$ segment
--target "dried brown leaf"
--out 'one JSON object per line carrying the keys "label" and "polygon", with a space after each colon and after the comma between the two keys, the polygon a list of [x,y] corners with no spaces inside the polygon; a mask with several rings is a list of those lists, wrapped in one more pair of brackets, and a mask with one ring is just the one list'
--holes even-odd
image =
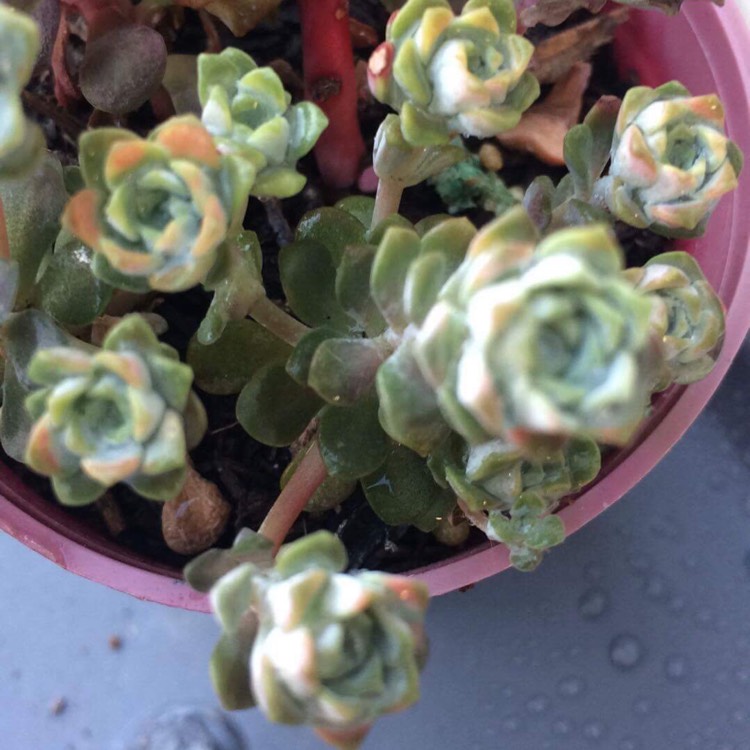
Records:
{"label": "dried brown leaf", "polygon": [[629,11],[624,8],[619,8],[609,13],[603,14],[554,34],[537,45],[529,68],[542,84],[555,82],[564,76],[576,62],[586,62],[598,48],[610,42],[613,38],[616,27],[627,20]]}
{"label": "dried brown leaf", "polygon": [[568,130],[578,122],[581,112],[584,93],[590,79],[592,67],[589,63],[578,62],[573,65],[564,78],[558,81],[544,100],[534,105],[524,113],[518,126],[497,136],[501,144],[511,149],[529,152],[541,161],[556,166],[564,164],[563,149],[563,141]]}

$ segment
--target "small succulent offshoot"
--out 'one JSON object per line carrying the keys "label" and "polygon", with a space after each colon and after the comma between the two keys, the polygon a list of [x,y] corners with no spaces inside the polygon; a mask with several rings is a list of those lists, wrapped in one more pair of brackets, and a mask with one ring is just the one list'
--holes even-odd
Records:
{"label": "small succulent offshoot", "polygon": [[28,438],[25,461],[32,469],[51,478],[54,491],[63,504],[82,505],[95,501],[111,486],[123,481],[140,495],[153,500],[169,500],[179,493],[185,480],[187,459],[186,413],[203,411],[191,389],[192,375],[190,368],[179,362],[176,352],[160,342],[146,322],[138,314],[126,318],[108,332],[100,351],[89,347],[58,346],[38,349],[29,362],[27,377],[39,387],[26,398],[26,408],[34,421]]}
{"label": "small succulent offshoot", "polygon": [[209,591],[214,612],[224,632],[212,656],[211,671],[214,685],[225,708],[246,708],[257,703],[270,720],[284,724],[310,724],[322,739],[343,750],[356,750],[378,716],[407,708],[419,698],[419,674],[427,658],[427,642],[422,623],[429,595],[424,585],[409,578],[370,571],[345,572],[348,554],[340,540],[328,532],[317,532],[281,548],[274,562],[271,558],[271,541],[245,529],[230,550],[211,550],[189,564],[185,572],[187,581],[200,591]]}
{"label": "small succulent offshoot", "polygon": [[641,268],[629,269],[626,273],[637,288],[649,292],[660,301],[652,321],[652,327],[662,344],[664,365],[656,390],[661,390],[672,384],[690,384],[704,378],[713,369],[722,346],[725,328],[725,317],[723,304],[708,282],[695,259],[684,252],[675,251],[655,256]]}
{"label": "small succulent offshoot", "polygon": [[519,570],[530,571],[541,562],[544,551],[564,541],[565,531],[561,518],[553,514],[562,498],[572,495],[595,479],[601,467],[601,452],[594,440],[575,438],[565,442],[561,448],[551,450],[536,460],[527,459],[520,450],[498,439],[474,446],[464,444],[440,457],[437,464],[459,499],[459,505],[469,521],[478,527],[492,540],[502,542],[510,549],[510,563]]}
{"label": "small succulent offshoot", "polygon": [[237,155],[248,163],[254,176],[251,191],[254,196],[287,198],[296,194],[305,186],[306,178],[294,169],[298,160],[309,153],[328,124],[327,118],[315,104],[308,102],[291,105],[291,95],[286,92],[280,79],[271,67],[258,67],[250,56],[236,48],[228,48],[218,54],[201,54],[198,59],[198,89],[202,112],[202,121],[221,153]]}
{"label": "small succulent offshoot", "polygon": [[371,56],[368,67],[369,84],[374,96],[400,113],[404,138],[415,146],[446,145],[455,134],[488,137],[516,126],[522,114],[539,95],[539,83],[527,69],[535,48],[528,40],[516,34],[516,14],[511,0],[469,0],[457,17],[446,0],[409,0],[392,15],[386,30],[386,40]]}
{"label": "small succulent offshoot", "polygon": [[693,96],[682,84],[671,82],[657,88],[637,87],[630,89],[623,100],[615,126],[609,174],[595,189],[612,213],[626,223],[667,236],[689,236],[703,233],[707,220],[721,196],[735,188],[743,160],[738,147],[725,136],[723,107],[717,95]]}

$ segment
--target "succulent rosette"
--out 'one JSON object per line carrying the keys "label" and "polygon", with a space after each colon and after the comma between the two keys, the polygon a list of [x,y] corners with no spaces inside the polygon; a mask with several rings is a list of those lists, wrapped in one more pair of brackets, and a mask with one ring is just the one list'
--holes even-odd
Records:
{"label": "succulent rosette", "polygon": [[96,275],[114,286],[138,292],[150,290],[175,292],[187,289],[203,281],[215,262],[218,250],[229,232],[238,229],[244,217],[252,176],[242,161],[220,154],[209,133],[195,116],[170,118],[145,140],[126,130],[103,128],[84,133],[80,139],[80,165],[86,188],[73,196],[63,214],[63,225],[95,252],[93,268]]}
{"label": "succulent rosette", "polygon": [[85,505],[97,499],[111,486],[123,481],[144,497],[156,500],[169,500],[179,493],[185,477],[187,456],[185,417],[189,409],[197,407],[191,391],[192,373],[189,367],[180,363],[173,349],[160,343],[147,323],[137,314],[124,319],[109,332],[100,350],[68,346],[58,346],[39,349],[28,364],[28,377],[40,387],[26,398],[26,407],[34,422],[27,443],[25,461],[34,470],[51,478],[54,490],[61,502],[68,505]]}
{"label": "succulent rosette", "polygon": [[686,88],[677,82],[670,82],[657,88],[635,87],[627,92],[617,118],[612,146],[609,176],[603,179],[597,190],[604,198],[610,211],[623,222],[668,236],[692,236],[703,233],[707,220],[721,196],[735,188],[743,159],[738,147],[725,136],[723,107],[717,95],[692,96]]}
{"label": "succulent rosette", "polygon": [[36,25],[30,17],[0,3],[0,178],[11,178],[19,176],[34,166],[44,147],[44,141],[40,128],[25,118],[19,94],[30,79],[40,46],[39,33]]}
{"label": "succulent rosette", "polygon": [[524,492],[530,491],[545,499],[552,508],[562,498],[576,492],[595,478],[601,467],[601,451],[593,440],[584,438],[573,438],[537,457],[531,459],[515,446],[501,440],[495,440],[472,446],[464,445],[460,461],[446,463],[446,479],[462,502],[464,509],[479,512],[495,510],[508,511]]}
{"label": "succulent rosette", "polygon": [[[433,390],[435,402],[446,422],[472,445],[499,438],[532,453],[564,438],[581,437],[609,444],[625,444],[644,415],[659,356],[650,326],[655,301],[622,278],[623,255],[610,230],[602,224],[558,231],[538,243],[537,232],[525,211],[518,206],[482,229],[472,240],[463,263],[444,286],[409,344],[423,381]],[[389,384],[381,378],[385,402],[391,401]]]}
{"label": "succulent rosette", "polygon": [[254,176],[252,195],[286,198],[296,194],[305,186],[306,178],[295,170],[298,160],[310,152],[328,123],[326,116],[314,103],[304,102],[293,105],[277,73],[271,67],[258,67],[252,58],[240,50],[229,48],[218,54],[201,54],[198,61],[200,102],[203,108],[201,119],[222,153],[235,154],[250,163]]}
{"label": "succulent rosette", "polygon": [[347,565],[346,551],[340,540],[328,532],[317,532],[281,548],[272,567],[268,558],[269,542],[247,530],[241,532],[233,548],[222,553],[212,549],[186,568],[187,580],[201,591],[210,587],[212,606],[225,632],[211,663],[214,680],[225,706],[238,707],[256,702],[270,719],[285,724],[311,724],[323,739],[341,748],[356,748],[378,716],[406,708],[419,698],[419,674],[428,654],[423,622],[428,596],[425,585],[411,579],[372,571],[343,572]]}
{"label": "succulent rosette", "polygon": [[531,459],[516,447],[502,440],[495,440],[471,446],[453,438],[453,450],[440,452],[429,460],[438,482],[444,480],[457,495],[459,506],[468,520],[483,531],[489,539],[504,543],[509,547],[511,564],[519,570],[532,570],[542,561],[544,551],[564,541],[565,532],[562,520],[552,514],[562,498],[573,494],[595,479],[601,467],[601,452],[594,440],[574,438]]}
{"label": "succulent rosette", "polygon": [[368,79],[373,95],[400,113],[404,138],[414,145],[427,146],[446,144],[456,132],[469,136],[489,137],[516,126],[522,114],[539,95],[539,83],[527,69],[535,48],[530,42],[515,33],[516,19],[513,3],[509,0],[469,0],[457,17],[446,0],[409,0],[406,4],[391,17],[386,32],[386,41],[373,53],[368,66]]}
{"label": "succulent rosette", "polygon": [[637,288],[651,293],[660,300],[652,323],[654,331],[662,343],[664,363],[661,377],[656,389],[661,390],[673,383],[690,384],[705,377],[713,368],[722,346],[725,327],[725,318],[723,305],[693,257],[684,252],[669,252],[654,257],[641,268],[628,269],[627,276],[636,284]]}

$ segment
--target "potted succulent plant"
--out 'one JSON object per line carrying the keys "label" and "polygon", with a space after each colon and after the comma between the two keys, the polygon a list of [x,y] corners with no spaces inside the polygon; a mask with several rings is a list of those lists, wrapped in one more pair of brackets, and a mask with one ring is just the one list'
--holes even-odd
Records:
{"label": "potted succulent plant", "polygon": [[[653,51],[653,59],[619,54],[620,74],[614,72],[611,42],[628,12],[620,8],[596,16],[602,4],[574,0],[41,0],[0,5],[0,322],[2,323],[3,381],[0,439],[5,453],[1,526],[76,571],[137,594],[202,609],[207,595],[224,632],[211,659],[211,674],[222,703],[230,709],[259,704],[271,719],[309,725],[336,747],[357,747],[379,714],[402,709],[418,698],[418,677],[427,653],[423,622],[429,588],[433,594],[480,578],[508,564],[530,571],[547,550],[617,498],[652,465],[704,405],[748,328],[747,305],[739,302],[738,283],[746,276],[746,217],[720,199],[738,188],[743,151],[729,135],[721,97],[711,90],[748,90],[742,68],[726,64],[726,82],[706,80],[706,67],[685,70],[690,86],[663,77],[676,47],[666,41]],[[622,27],[615,43],[627,47],[629,28],[649,38],[666,22],[646,13]],[[731,137],[747,121],[747,101],[730,120]],[[717,25],[716,10],[699,4],[691,13]],[[173,569],[186,563],[186,585],[175,586]],[[628,3],[676,11],[680,2]],[[433,573],[395,574],[435,563]],[[732,219],[714,231],[716,209]],[[365,51],[356,66],[351,44]]]}

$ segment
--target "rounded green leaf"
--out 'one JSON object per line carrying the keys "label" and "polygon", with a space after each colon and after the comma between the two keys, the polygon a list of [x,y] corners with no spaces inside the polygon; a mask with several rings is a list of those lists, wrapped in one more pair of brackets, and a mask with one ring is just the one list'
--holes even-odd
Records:
{"label": "rounded green leaf", "polygon": [[93,252],[64,229],[58,237],[54,251],[36,288],[37,305],[62,325],[83,326],[92,323],[94,319],[103,313],[112,296],[112,288],[93,274],[92,268]]}
{"label": "rounded green leaf", "polygon": [[313,392],[301,386],[290,377],[282,364],[270,364],[260,369],[244,387],[238,399],[236,409],[237,419],[248,434],[258,441],[271,446],[287,446],[300,436],[310,421],[320,409],[322,402]]}
{"label": "rounded green leaf", "polygon": [[296,235],[296,240],[316,240],[328,249],[333,263],[337,266],[347,246],[357,244],[363,244],[365,240],[366,227],[358,218],[344,210],[331,207],[322,207],[309,212],[303,216],[297,228]]}
{"label": "rounded green leaf", "polygon": [[342,331],[349,331],[355,323],[345,312],[337,300],[335,292],[336,271],[330,252],[322,242],[305,240],[292,243],[284,247],[279,254],[279,267],[283,289],[289,305],[297,317],[305,323],[313,327],[328,326]]}
{"label": "rounded green leaf", "polygon": [[362,485],[368,501],[375,512],[384,522],[390,525],[412,524],[424,531],[429,531],[435,528],[439,520],[449,512],[455,504],[455,497],[452,492],[437,485],[425,460],[403,446],[395,446],[387,458],[383,466],[362,480]]}
{"label": "rounded green leaf", "polygon": [[217,395],[227,395],[239,393],[259,369],[271,363],[285,363],[292,351],[291,347],[254,321],[246,319],[229,322],[220,338],[213,344],[206,346],[199,343],[195,337],[190,341],[185,361],[193,368],[196,386],[209,393]]}
{"label": "rounded green leaf", "polygon": [[318,439],[322,457],[330,473],[341,478],[356,479],[375,471],[386,458],[391,442],[380,426],[378,415],[378,398],[370,397],[349,408],[326,406],[321,413]]}

